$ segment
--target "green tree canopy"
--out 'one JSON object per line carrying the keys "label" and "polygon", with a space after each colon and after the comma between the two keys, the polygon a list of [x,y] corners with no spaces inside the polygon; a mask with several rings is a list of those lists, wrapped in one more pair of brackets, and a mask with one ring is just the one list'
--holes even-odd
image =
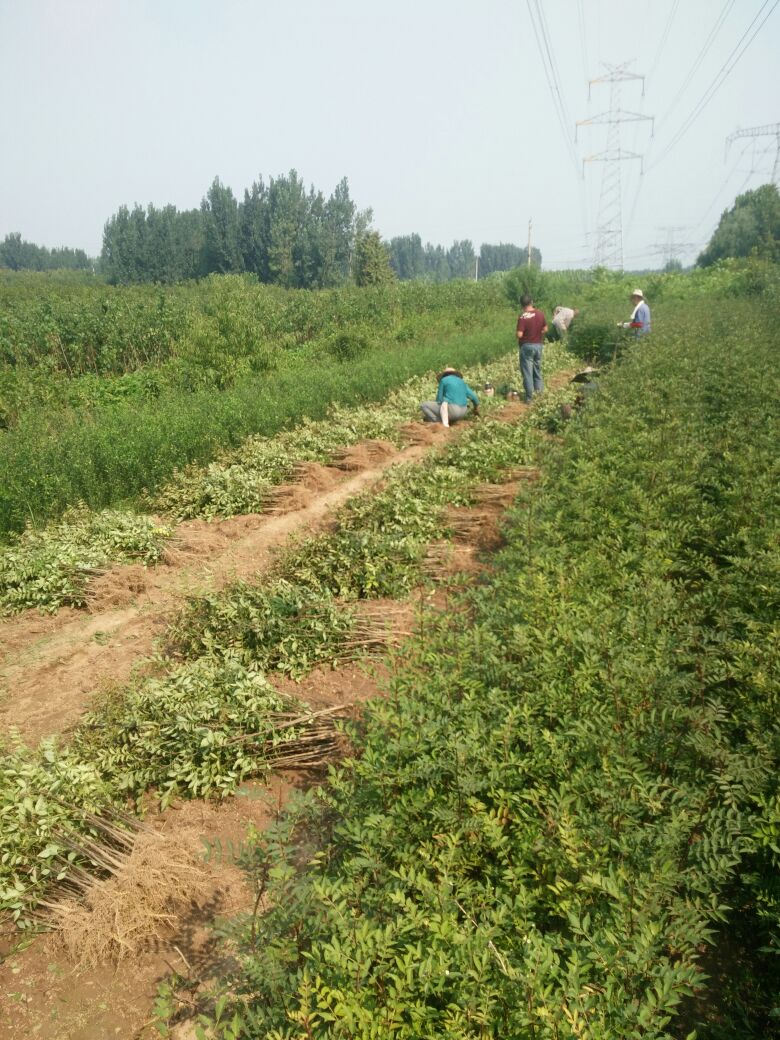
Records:
{"label": "green tree canopy", "polygon": [[308,191],[295,169],[266,183],[260,177],[239,201],[230,189],[215,177],[198,210],[180,212],[172,205],[162,209],[122,206],[104,226],[102,267],[111,282],[124,284],[143,281],[170,282],[217,273],[254,273],[261,282],[300,288],[320,288],[339,285],[349,279],[356,240],[372,220],[370,210],[358,211],[350,196],[347,178],[341,180],[329,198],[312,187]]}
{"label": "green tree canopy", "polygon": [[7,235],[0,245],[0,267],[6,267],[12,270],[33,270],[38,271],[58,269],[91,269],[92,263],[87,255],[83,250],[64,247],[49,249],[23,240],[19,231]]}
{"label": "green tree canopy", "polygon": [[738,196],[733,207],[722,214],[720,221],[707,247],[697,259],[697,266],[709,266],[718,260],[730,257],[745,257],[752,255],[773,261],[780,261],[780,194],[775,184],[767,184]]}
{"label": "green tree canopy", "polygon": [[357,243],[355,258],[355,281],[358,286],[380,285],[385,284],[394,280],[395,274],[391,265],[389,248],[383,243],[378,232],[374,231],[368,231],[360,237]]}
{"label": "green tree canopy", "polygon": [[[477,272],[477,255],[470,240],[455,241],[449,249],[429,243],[423,246],[419,235],[412,234],[392,238],[389,243],[391,264],[399,280],[422,279],[439,282],[454,279],[473,279]],[[482,278],[499,271],[506,271],[526,264],[527,248],[502,243],[498,245],[482,244],[479,255],[478,276]],[[541,253],[535,246],[531,252],[532,265],[541,266]]]}

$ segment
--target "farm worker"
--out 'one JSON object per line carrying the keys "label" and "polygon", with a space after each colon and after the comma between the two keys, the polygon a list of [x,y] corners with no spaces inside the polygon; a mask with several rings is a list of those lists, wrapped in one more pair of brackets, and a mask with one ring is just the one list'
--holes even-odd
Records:
{"label": "farm worker", "polygon": [[519,365],[524,387],[526,403],[530,403],[535,393],[541,393],[543,389],[541,366],[543,338],[548,329],[544,313],[533,306],[533,299],[528,293],[521,297],[522,310],[517,323],[517,335],[519,350]]}
{"label": "farm worker", "polygon": [[633,308],[631,319],[627,322],[618,323],[618,327],[634,330],[634,333],[637,338],[650,332],[651,326],[650,310],[641,289],[634,289],[630,297]]}
{"label": "farm worker", "polygon": [[553,327],[557,334],[557,339],[564,340],[574,318],[579,315],[579,310],[559,305],[554,308],[552,323]]}
{"label": "farm worker", "polygon": [[460,372],[451,366],[446,366],[438,377],[438,386],[436,400],[423,402],[420,406],[425,422],[441,422],[443,426],[447,427],[465,417],[468,411],[468,402],[472,401],[475,415],[479,414],[479,401],[475,392],[464,380]]}

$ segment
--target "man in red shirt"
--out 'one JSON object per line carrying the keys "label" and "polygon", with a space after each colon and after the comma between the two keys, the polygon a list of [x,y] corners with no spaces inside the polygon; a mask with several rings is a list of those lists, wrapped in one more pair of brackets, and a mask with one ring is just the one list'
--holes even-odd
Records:
{"label": "man in red shirt", "polygon": [[517,323],[517,334],[519,349],[519,365],[524,387],[526,403],[530,403],[535,393],[542,393],[543,387],[541,365],[543,338],[548,328],[544,313],[534,307],[532,297],[526,294],[521,299],[522,310]]}

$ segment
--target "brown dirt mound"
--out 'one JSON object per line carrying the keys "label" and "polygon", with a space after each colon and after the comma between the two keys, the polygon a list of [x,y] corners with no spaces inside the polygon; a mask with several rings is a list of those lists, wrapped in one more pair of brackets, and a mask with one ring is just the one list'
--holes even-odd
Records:
{"label": "brown dirt mound", "polygon": [[[403,425],[399,430],[405,442],[416,445],[429,445],[437,441],[450,436],[453,430],[458,428],[457,425],[448,429],[438,423],[418,422],[414,422]],[[464,428],[462,423],[460,429]]]}

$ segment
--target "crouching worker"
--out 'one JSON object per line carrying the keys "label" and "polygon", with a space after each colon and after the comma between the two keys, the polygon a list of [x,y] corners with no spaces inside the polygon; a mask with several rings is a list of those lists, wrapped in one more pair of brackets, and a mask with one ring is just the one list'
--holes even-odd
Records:
{"label": "crouching worker", "polygon": [[423,402],[420,406],[425,422],[441,422],[443,426],[447,427],[465,417],[468,412],[468,402],[472,402],[475,414],[479,414],[479,401],[477,395],[464,380],[460,372],[451,367],[446,367],[438,377],[438,387],[436,400]]}

